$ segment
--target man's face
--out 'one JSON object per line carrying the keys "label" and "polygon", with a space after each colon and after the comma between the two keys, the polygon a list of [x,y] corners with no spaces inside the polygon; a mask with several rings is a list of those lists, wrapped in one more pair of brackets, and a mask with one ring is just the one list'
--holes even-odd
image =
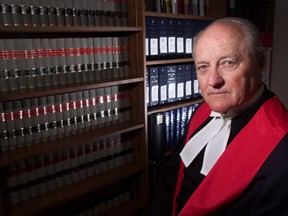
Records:
{"label": "man's face", "polygon": [[242,105],[251,98],[252,98],[259,88],[259,68],[252,59],[251,55],[249,55],[245,40],[244,39],[242,33],[226,25],[216,25],[206,30],[198,41],[195,48],[195,65],[197,73],[197,76],[203,97],[213,111],[223,113],[227,112],[232,108],[240,107]]}

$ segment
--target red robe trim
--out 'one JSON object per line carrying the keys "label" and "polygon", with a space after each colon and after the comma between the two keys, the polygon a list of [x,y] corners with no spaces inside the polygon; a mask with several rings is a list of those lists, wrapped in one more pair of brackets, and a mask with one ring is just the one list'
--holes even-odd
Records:
{"label": "red robe trim", "polygon": [[[217,212],[221,209],[228,205],[239,196],[244,191],[275,147],[288,132],[288,112],[276,96],[265,102],[249,122],[239,133],[234,139],[196,190],[191,196],[178,216],[202,216]],[[202,124],[204,120],[208,118],[211,111],[205,102],[198,110],[190,123],[186,139],[187,142],[191,134]],[[181,162],[173,204],[173,215],[176,215],[175,209],[176,207],[176,198],[180,190],[182,180],[184,176],[183,172],[184,164]]]}

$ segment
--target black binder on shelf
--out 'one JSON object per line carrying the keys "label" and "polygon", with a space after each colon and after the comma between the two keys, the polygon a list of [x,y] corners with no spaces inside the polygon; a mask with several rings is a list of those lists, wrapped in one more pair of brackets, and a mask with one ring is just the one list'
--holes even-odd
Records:
{"label": "black binder on shelf", "polygon": [[159,18],[158,25],[158,29],[159,47],[159,59],[166,59],[168,56],[168,19],[166,18]]}
{"label": "black binder on shelf", "polygon": [[158,18],[154,17],[146,17],[146,39],[147,43],[148,51],[146,56],[147,60],[154,60],[158,59],[159,50],[158,45]]}
{"label": "black binder on shelf", "polygon": [[189,99],[193,97],[193,91],[192,86],[193,88],[192,77],[192,67],[194,67],[194,65],[192,64],[184,64],[183,67],[184,72],[185,86],[185,99]]}
{"label": "black binder on shelf", "polygon": [[162,157],[165,144],[165,115],[162,113],[156,113],[158,114],[153,114],[148,116],[148,156],[150,160],[158,162]]}
{"label": "black binder on shelf", "polygon": [[177,20],[173,18],[169,18],[168,20],[167,18],[167,37],[168,35],[167,43],[168,51],[167,58],[171,59],[176,58],[177,55],[176,50],[176,26]]}
{"label": "black binder on shelf", "polygon": [[176,101],[176,97],[177,93],[176,88],[177,90],[176,85],[176,66],[174,65],[171,65],[167,66],[167,74],[168,90],[168,102],[172,102]]}
{"label": "black binder on shelf", "polygon": [[150,106],[158,105],[159,103],[159,91],[158,74],[158,67],[150,67],[149,70],[149,81],[150,85],[149,87],[150,93],[150,97],[149,102],[150,100]]}
{"label": "black binder on shelf", "polygon": [[176,84],[177,88],[176,91],[177,93],[176,97],[178,101],[181,100],[185,99],[185,77],[184,68],[182,64],[180,65],[176,65],[176,80],[177,86]]}
{"label": "black binder on shelf", "polygon": [[162,104],[167,103],[168,99],[168,89],[167,70],[167,66],[161,66],[158,68],[159,88],[159,103]]}

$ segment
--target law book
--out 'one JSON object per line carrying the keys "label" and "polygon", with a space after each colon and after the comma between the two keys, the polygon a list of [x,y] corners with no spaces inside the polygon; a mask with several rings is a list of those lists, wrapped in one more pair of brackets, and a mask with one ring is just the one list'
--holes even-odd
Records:
{"label": "law book", "polygon": [[84,113],[83,104],[83,100],[82,100],[83,98],[82,91],[77,91],[79,92],[75,92],[76,96],[76,105],[77,121],[77,127],[79,132],[81,132],[85,131]]}
{"label": "law book", "polygon": [[12,22],[14,26],[23,26],[22,9],[20,3],[20,1],[14,0],[13,4],[11,4],[12,18],[13,19]]}
{"label": "law book", "polygon": [[181,63],[180,65],[176,65],[176,83],[177,87],[176,91],[177,93],[176,100],[183,100],[185,97],[185,74],[184,67]]}
{"label": "law book", "polygon": [[6,60],[7,58],[6,64],[7,70],[6,68],[9,78],[9,83],[10,91],[19,90],[18,75],[17,69],[17,65],[16,56],[14,39],[5,39],[4,47],[6,55]]}
{"label": "law book", "polygon": [[105,73],[104,79],[108,79],[109,80],[114,78],[114,71],[115,65],[113,63],[113,37],[103,37],[104,40],[105,38],[106,43],[106,47],[104,48],[106,51],[105,57],[106,61],[106,69],[107,71]]}
{"label": "law book", "polygon": [[124,111],[125,115],[125,121],[130,121],[131,119],[131,94],[130,90],[127,90],[122,92],[124,96],[125,112]]}
{"label": "law book", "polygon": [[[37,144],[41,142],[41,133],[39,112],[38,99],[36,98],[31,98],[30,101],[31,110],[30,108],[31,121],[31,125],[33,137],[33,144]],[[28,106],[28,101],[27,104]]]}
{"label": "law book", "polygon": [[67,25],[65,23],[65,1],[57,1],[55,2],[56,14],[56,25],[59,26],[63,26]]}
{"label": "law book", "polygon": [[58,71],[60,73],[59,78],[60,76],[60,85],[65,86],[68,84],[68,73],[69,69],[67,65],[65,53],[65,42],[64,38],[58,38],[57,37],[56,42],[58,53],[58,62],[59,66]]}
{"label": "law book", "polygon": [[87,177],[90,177],[95,175],[94,170],[93,152],[93,142],[87,142],[89,143],[85,143],[85,162],[87,169]]}
{"label": "law book", "polygon": [[88,1],[90,0],[81,0],[81,2],[79,1],[80,2],[79,7],[80,5],[80,25],[83,26],[88,26]]}
{"label": "law book", "polygon": [[60,86],[60,73],[59,66],[61,66],[59,62],[59,55],[62,53],[58,51],[57,40],[56,38],[50,38],[48,39],[50,55],[49,57],[50,59],[50,66],[49,70],[51,74],[52,78],[52,86],[56,87],[59,86]]}
{"label": "law book", "polygon": [[93,129],[97,128],[98,117],[97,112],[98,112],[97,108],[96,95],[96,90],[94,89],[90,89],[89,92],[89,111],[90,115],[91,127]]}
{"label": "law book", "polygon": [[159,52],[159,58],[162,59],[166,59],[168,55],[168,19],[166,18],[159,18],[158,27]]}
{"label": "law book", "polygon": [[8,132],[7,129],[5,116],[4,103],[2,102],[0,102],[0,135],[0,150],[1,152],[5,152],[8,151],[9,147],[9,143],[8,140],[9,138],[7,132]]}
{"label": "law book", "polygon": [[[112,37],[112,61],[113,75],[112,77],[116,79],[121,77],[125,77],[124,76],[123,66],[122,69],[121,71],[121,66],[120,57],[121,53],[120,42],[120,38],[118,37]],[[122,58],[124,61],[123,57]]]}
{"label": "law book", "polygon": [[182,138],[184,135],[186,126],[188,123],[188,110],[189,110],[187,106],[183,107],[182,108],[181,122],[180,127],[180,137]]}
{"label": "law book", "polygon": [[34,61],[36,72],[36,84],[37,88],[42,88],[46,86],[45,82],[44,64],[43,57],[44,51],[42,47],[41,40],[40,38],[34,38],[33,41],[33,46],[34,54],[35,56]]}
{"label": "law book", "polygon": [[68,26],[72,26],[74,25],[73,20],[73,8],[72,1],[70,0],[64,0],[64,4],[65,10],[64,8],[65,18],[65,25]]}
{"label": "law book", "polygon": [[83,114],[84,124],[85,131],[87,131],[91,130],[92,121],[90,117],[90,103],[89,98],[90,100],[89,90],[86,90],[82,91],[83,110]]}
{"label": "law book", "polygon": [[150,92],[150,96],[149,94],[150,100],[150,106],[154,106],[159,104],[159,82],[158,67],[149,67],[149,80],[150,88],[149,86]]}
{"label": "law book", "polygon": [[127,5],[128,7],[127,2],[126,0],[121,0],[123,1],[114,1],[115,7],[114,6],[115,10],[115,26],[127,26],[127,14],[128,10]]}
{"label": "law book", "polygon": [[77,117],[77,113],[76,98],[76,94],[75,92],[72,92],[68,93],[69,97],[69,109],[70,117],[69,115],[70,121],[71,133],[74,134],[76,134],[78,130]]}
{"label": "law book", "polygon": [[148,55],[146,55],[147,60],[157,60],[158,58],[159,52],[158,33],[158,25],[159,19],[155,17],[152,17],[146,16],[146,22],[145,20],[146,26],[146,35],[148,47]]}
{"label": "law book", "polygon": [[17,182],[20,187],[19,190],[20,199],[21,201],[28,200],[30,197],[29,189],[27,184],[28,182],[27,177],[27,173],[25,161],[20,161],[16,163],[16,168]]}
{"label": "law book", "polygon": [[53,95],[48,95],[47,97],[46,95],[47,106],[46,111],[47,109],[48,126],[49,132],[49,136],[50,140],[55,140],[58,136],[57,120],[56,111],[55,100],[55,96]]}
{"label": "law book", "polygon": [[57,4],[57,0],[48,0],[50,1],[46,0],[46,1],[44,0],[45,4],[48,8],[48,18],[49,26],[57,26],[57,8],[56,10]]}
{"label": "law book", "polygon": [[114,137],[112,136],[108,136],[110,137],[106,137],[107,149],[107,169],[110,170],[115,168],[116,167],[116,163],[115,160],[117,156],[116,147],[115,149],[116,145],[115,147]]}
{"label": "law book", "polygon": [[112,97],[111,87],[105,87],[104,90],[104,106],[105,106],[104,108],[105,112],[104,110],[105,118],[105,125],[108,126],[112,124],[113,117],[112,106],[112,100],[111,95]]}
{"label": "law book", "polygon": [[82,62],[82,56],[84,53],[82,52],[82,48],[80,38],[74,37],[76,38],[72,38],[73,48],[73,52],[74,60],[73,64],[75,65],[75,83],[82,83],[82,66],[81,68]]}
{"label": "law book", "polygon": [[21,10],[21,14],[23,22],[23,25],[26,26],[32,26],[32,8],[30,4],[30,2],[23,0],[25,1],[20,2]]}
{"label": "law book", "polygon": [[13,204],[19,203],[20,201],[20,194],[19,190],[16,189],[16,187],[18,184],[17,174],[16,169],[16,164],[12,164],[8,166],[7,170],[6,182],[7,180],[7,185],[9,192],[9,201]]}
{"label": "law book", "polygon": [[15,73],[17,73],[18,87],[20,90],[24,89],[28,89],[28,78],[27,67],[25,59],[26,57],[25,53],[25,49],[23,41],[23,39],[15,38],[17,39],[13,39],[14,44],[14,48],[16,63]]}
{"label": "law book", "polygon": [[95,6],[96,2],[94,1],[87,1],[87,12],[88,26],[95,26],[95,17],[96,13],[95,10]]}
{"label": "law book", "polygon": [[40,22],[41,26],[49,26],[49,7],[45,4],[41,4],[39,5],[40,15]]}
{"label": "law book", "polygon": [[80,16],[81,16],[80,4],[81,4],[79,0],[72,0],[73,16],[73,26],[80,26],[81,24],[81,20]]}
{"label": "law book", "polygon": [[166,146],[170,146],[172,141],[171,140],[170,133],[171,123],[172,119],[171,121],[170,111],[168,111],[164,113],[165,130],[165,143],[166,141],[165,149],[166,147]]}
{"label": "law book", "polygon": [[44,155],[40,155],[36,157],[35,158],[35,169],[36,177],[39,181],[38,182],[38,190],[39,194],[42,194],[47,193],[48,190],[47,185],[45,170],[44,159]]}
{"label": "law book", "polygon": [[111,88],[111,108],[112,118],[112,122],[113,124],[117,124],[119,121],[119,109],[120,105],[119,98],[119,86],[113,86],[109,87]]}
{"label": "law book", "polygon": [[43,52],[42,59],[43,66],[42,64],[43,69],[44,79],[45,85],[43,86],[47,87],[51,87],[53,84],[53,76],[57,76],[56,75],[53,70],[51,71],[50,69],[52,65],[50,49],[51,49],[49,45],[49,39],[47,38],[41,38],[40,40],[42,52]]}
{"label": "law book", "polygon": [[69,148],[70,155],[70,159],[72,174],[72,179],[73,183],[81,181],[80,180],[80,173],[78,157],[77,152],[77,146],[74,146]]}
{"label": "law book", "polygon": [[34,60],[36,56],[35,55],[33,51],[33,40],[35,39],[29,38],[25,38],[24,40],[23,38],[24,49],[26,53],[24,60],[25,62],[26,68],[27,74],[26,72],[27,82],[27,88],[30,89],[35,89],[37,85],[36,82],[36,71],[35,60]]}
{"label": "law book", "polygon": [[159,103],[162,104],[167,103],[168,99],[168,89],[167,70],[167,66],[161,66],[159,67],[158,68],[158,75],[159,91]]}
{"label": "law book", "polygon": [[130,75],[130,55],[129,38],[127,37],[123,37],[121,41],[121,47],[122,47],[124,48],[121,48],[121,54],[123,49],[124,59],[124,77],[129,77]]}
{"label": "law book", "polygon": [[175,138],[174,145],[177,145],[179,142],[181,138],[181,128],[182,112],[182,108],[177,108],[179,109],[175,109],[176,120],[175,125],[176,125],[175,128]]}
{"label": "law book", "polygon": [[1,12],[2,17],[2,21],[4,26],[12,26],[13,24],[12,8],[12,6],[7,2],[8,3],[4,2],[3,3],[2,5],[1,3],[2,10],[2,14]]}
{"label": "law book", "polygon": [[62,99],[62,95],[60,94],[56,94],[55,96],[54,94],[55,108],[56,126],[57,133],[57,137],[60,138],[64,136],[65,134],[64,121],[67,119],[64,119],[63,110]]}
{"label": "law book", "polygon": [[107,146],[107,142],[105,138],[103,138],[99,140],[100,149],[99,150],[100,164],[101,172],[104,172],[108,170],[108,157],[107,148],[108,150]]}
{"label": "law book", "polygon": [[28,0],[27,6],[28,5],[30,5],[31,9],[31,14],[32,26],[39,26],[41,25],[40,8],[40,1],[30,1]]}
{"label": "law book", "polygon": [[66,70],[68,78],[68,84],[75,84],[76,82],[76,66],[74,60],[74,48],[73,39],[71,38],[65,38],[64,41],[65,50],[66,66]]}
{"label": "law book", "polygon": [[11,101],[6,101],[5,103],[4,101],[4,105],[5,117],[6,127],[8,139],[8,148],[9,150],[13,150],[17,148],[17,142],[15,130],[16,127],[14,119],[14,114],[13,102]]}
{"label": "law book", "polygon": [[23,114],[21,100],[16,100],[12,102],[13,110],[13,119],[14,123],[16,140],[17,144],[17,148],[22,148],[26,145],[25,140],[24,127]]}
{"label": "law book", "polygon": [[72,182],[73,181],[72,176],[72,170],[70,158],[70,151],[68,147],[67,149],[65,149],[61,150],[62,164],[65,175],[64,173],[64,182],[65,186],[70,185]]}
{"label": "law book", "polygon": [[148,107],[150,103],[150,86],[149,79],[150,81],[149,76],[149,68],[147,67],[145,68],[146,76],[146,92],[145,99],[147,108]]}
{"label": "law book", "polygon": [[85,145],[83,144],[77,146],[77,154],[79,166],[79,170],[80,180],[83,180],[87,178],[88,177],[87,175],[87,171],[86,156]]}
{"label": "law book", "polygon": [[176,79],[176,66],[174,65],[168,65],[167,68],[167,74],[168,90],[168,102],[172,102],[176,101],[177,92]]}
{"label": "law book", "polygon": [[[89,77],[85,76],[88,80],[90,82],[92,82],[96,80],[96,70],[98,65],[95,63],[97,63],[94,58],[95,53],[94,46],[94,39],[90,37],[88,38],[87,39],[87,52],[88,64],[87,68],[88,72],[88,76]],[[86,82],[83,77],[83,83],[84,81]]]}
{"label": "law book", "polygon": [[72,122],[71,121],[70,106],[69,95],[68,93],[65,93],[61,95],[62,97],[62,106],[63,116],[63,120],[65,136],[67,136],[71,135],[72,128],[71,126]]}
{"label": "law book", "polygon": [[[79,56],[76,57],[80,60],[78,60],[78,67],[77,65],[78,71],[77,78],[76,77],[77,83],[80,79],[82,82],[82,83],[86,83],[89,82],[89,67],[91,70],[91,60],[89,63],[89,55],[93,54],[91,48],[88,47],[88,38],[79,38]],[[81,78],[79,77],[78,76],[81,76]]]}
{"label": "law book", "polygon": [[162,113],[156,113],[158,114],[153,114],[148,116],[148,130],[149,128],[148,137],[148,156],[150,160],[156,162],[161,160],[164,151],[165,141],[165,129],[164,114]]}
{"label": "law book", "polygon": [[106,121],[105,110],[105,95],[104,88],[99,88],[97,89],[96,90],[96,102],[97,118],[97,127],[99,128],[104,127]]}
{"label": "law book", "polygon": [[176,130],[177,121],[176,116],[177,118],[176,113],[177,110],[174,109],[169,111],[170,115],[170,133],[169,131],[170,137],[170,143],[167,143],[166,148],[167,149],[168,149],[172,146],[176,144],[175,142],[176,138],[175,140]]}
{"label": "law book", "polygon": [[28,186],[29,193],[31,198],[39,195],[38,185],[36,179],[37,181],[36,164],[35,158],[31,158],[27,160],[25,160],[26,165],[27,177],[27,181],[29,188]]}
{"label": "law book", "polygon": [[48,191],[52,191],[56,189],[56,176],[54,171],[53,154],[51,152],[44,154],[44,162],[46,178],[47,183],[47,187]]}
{"label": "law book", "polygon": [[100,1],[95,1],[94,9],[95,11],[95,26],[103,26],[102,19],[103,19],[102,15],[103,17],[103,11],[101,7],[102,6],[102,2]]}
{"label": "law book", "polygon": [[92,155],[93,153],[92,159],[93,157],[94,170],[94,174],[96,175],[100,173],[101,171],[101,166],[100,149],[100,140],[95,140],[94,142],[93,140],[93,145],[92,149],[93,151]]}
{"label": "law book", "polygon": [[43,142],[48,141],[50,137],[49,130],[49,121],[47,111],[47,101],[46,96],[43,96],[38,98],[39,110],[40,129],[41,131],[41,141]]}
{"label": "law book", "polygon": [[9,75],[7,67],[7,61],[5,51],[5,47],[4,45],[6,41],[5,39],[0,39],[0,73],[0,92],[6,92],[10,90],[9,82],[9,79],[11,79],[11,77]]}
{"label": "law book", "polygon": [[54,170],[54,174],[56,179],[56,188],[59,188],[64,186],[65,185],[64,172],[63,172],[64,170],[62,161],[62,157],[61,150],[59,150],[52,153],[53,154],[52,158],[53,157]]}
{"label": "law book", "polygon": [[104,47],[105,47],[105,43],[103,44],[101,43],[105,42],[104,38],[103,40],[99,37],[95,37],[97,38],[93,38],[93,45],[94,59],[95,69],[94,73],[91,73],[91,78],[89,79],[95,81],[93,80],[99,81],[103,80],[104,66],[104,64],[106,68],[106,64],[104,61],[104,55],[103,53],[105,52]]}
{"label": "law book", "polygon": [[114,136],[113,137],[114,142],[113,145],[114,143],[115,158],[114,156],[115,160],[115,167],[118,167],[124,165],[126,163],[125,159],[125,155],[123,153],[124,149],[125,151],[125,146],[124,146],[122,141],[121,136],[122,135],[118,134]]}

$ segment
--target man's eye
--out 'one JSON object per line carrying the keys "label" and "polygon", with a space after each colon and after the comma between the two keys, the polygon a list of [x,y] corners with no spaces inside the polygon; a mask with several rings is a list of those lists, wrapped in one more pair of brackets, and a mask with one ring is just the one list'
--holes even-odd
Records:
{"label": "man's eye", "polygon": [[198,65],[198,70],[203,70],[207,69],[207,65],[200,65],[199,67]]}

